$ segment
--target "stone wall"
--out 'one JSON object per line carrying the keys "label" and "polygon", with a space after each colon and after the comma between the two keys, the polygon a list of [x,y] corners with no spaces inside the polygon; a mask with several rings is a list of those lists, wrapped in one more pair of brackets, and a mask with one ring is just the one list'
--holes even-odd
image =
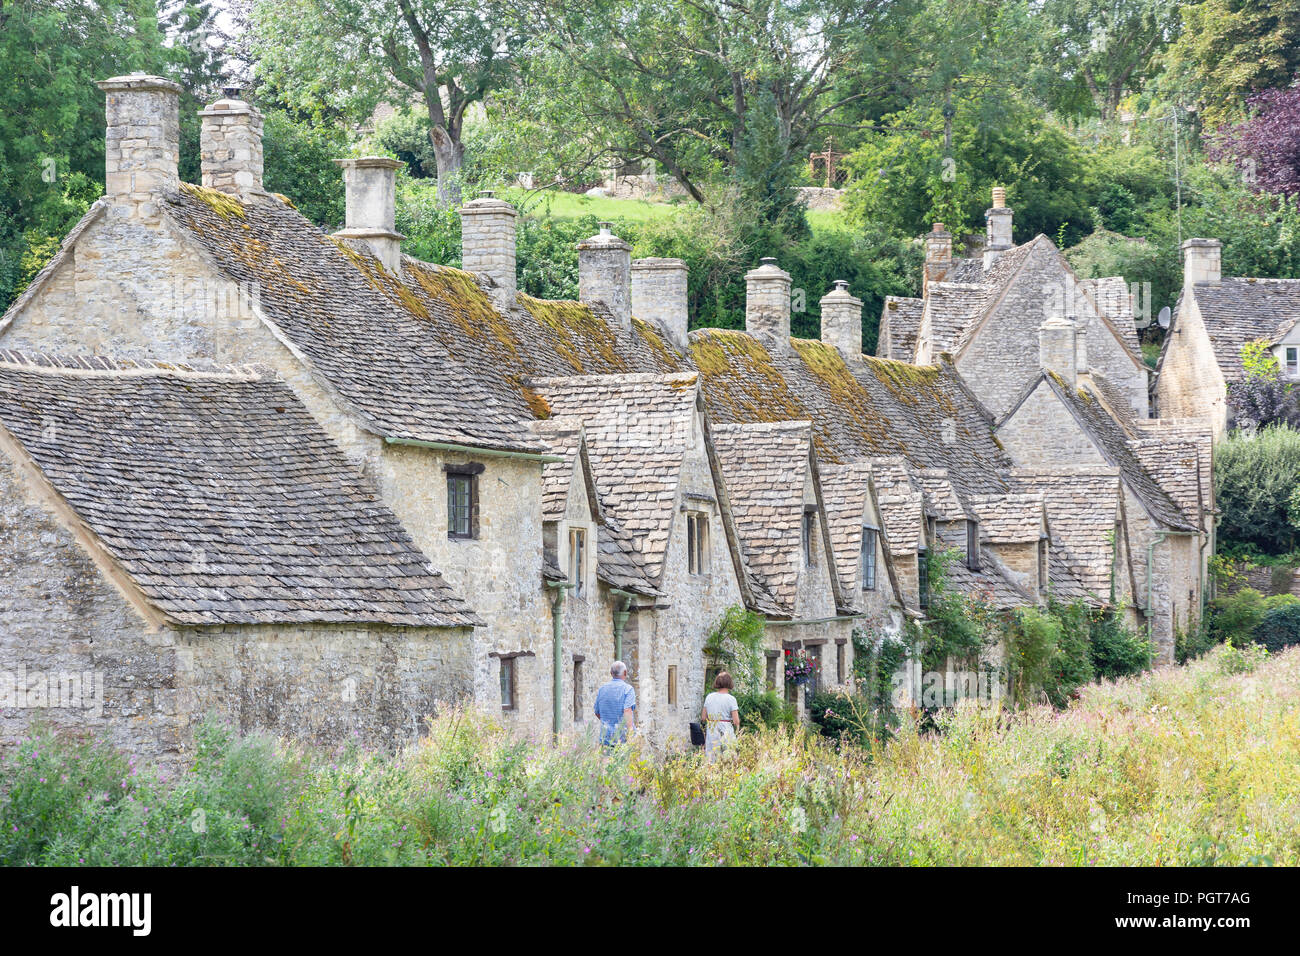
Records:
{"label": "stone wall", "polygon": [[1193,418],[1212,426],[1216,440],[1226,432],[1227,419],[1226,386],[1193,294],[1185,291],[1175,324],[1169,333],[1169,340],[1156,384],[1158,410],[1161,418]]}

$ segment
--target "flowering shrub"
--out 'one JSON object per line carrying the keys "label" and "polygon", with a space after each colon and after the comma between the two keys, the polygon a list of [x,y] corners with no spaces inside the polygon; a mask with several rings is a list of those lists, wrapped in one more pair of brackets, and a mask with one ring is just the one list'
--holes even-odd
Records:
{"label": "flowering shrub", "polygon": [[791,650],[787,649],[784,653],[785,676],[787,681],[801,685],[806,683],[816,676],[817,662],[803,650]]}

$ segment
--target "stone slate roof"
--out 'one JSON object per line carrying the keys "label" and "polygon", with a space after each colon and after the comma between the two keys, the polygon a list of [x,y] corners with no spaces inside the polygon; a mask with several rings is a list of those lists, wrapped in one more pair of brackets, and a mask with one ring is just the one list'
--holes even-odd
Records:
{"label": "stone slate roof", "polygon": [[886,296],[883,304],[877,353],[879,357],[908,362],[914,361],[916,354],[917,339],[924,309],[924,299],[906,297]]}
{"label": "stone slate roof", "polygon": [[870,464],[873,481],[877,490],[877,501],[890,553],[896,555],[916,554],[921,535],[926,508],[926,496],[913,482],[901,457],[874,459]]}
{"label": "stone slate roof", "polygon": [[[1228,278],[1216,283],[1195,283],[1194,292],[1197,305],[1213,347],[1216,359],[1226,382],[1230,383],[1241,380],[1245,374],[1241,359],[1241,349],[1248,342],[1261,339],[1275,342],[1281,326],[1300,317],[1300,279]],[[1181,314],[1182,300],[1180,296],[1177,311]]]}
{"label": "stone slate roof", "polygon": [[796,612],[797,588],[802,566],[802,529],[805,483],[808,476],[811,447],[811,421],[735,425],[718,424],[712,427],[713,442],[719,459],[734,520],[747,565],[766,588],[784,614],[791,617]]}
{"label": "stone slate roof", "polygon": [[1195,419],[1147,419],[1138,421],[1135,433],[1138,438],[1159,440],[1163,442],[1190,443],[1196,447],[1200,497],[1203,508],[1208,512],[1215,509],[1213,475],[1213,430],[1205,422]]}
{"label": "stone slate roof", "polygon": [[929,315],[930,339],[933,354],[955,353],[964,336],[978,321],[985,311],[990,290],[980,282],[961,283],[945,281],[930,283],[927,290],[927,308]]}
{"label": "stone slate roof", "polygon": [[931,512],[939,521],[965,521],[976,517],[969,504],[957,490],[950,478],[946,469],[937,468],[921,469],[909,469],[913,481],[925,495]]}
{"label": "stone slate roof", "polygon": [[[859,587],[858,576],[860,569],[863,524],[871,482],[871,464],[867,462],[857,462],[846,465],[822,467],[820,476],[825,513],[842,587],[847,594],[856,594]],[[887,539],[884,552],[889,553]]]}
{"label": "stone slate roof", "polygon": [[1071,411],[1106,459],[1120,470],[1124,480],[1155,519],[1173,529],[1187,531],[1196,530],[1194,519],[1185,515],[1176,502],[1152,475],[1136,452],[1121,423],[1109,413],[1086,382],[1071,390],[1057,373],[1051,372],[1040,376],[1039,381],[1045,380]]}
{"label": "stone slate roof", "polygon": [[979,517],[981,540],[997,544],[1020,544],[1040,541],[1043,530],[1044,504],[1042,495],[1038,493],[1014,493],[998,495],[972,495],[969,500],[971,508]]}
{"label": "stone slate roof", "polygon": [[1106,607],[1109,602],[1085,586],[1080,578],[1071,568],[1068,555],[1055,546],[1049,552],[1048,580],[1052,595],[1059,601],[1066,603],[1081,601],[1091,607],[1098,608]]}
{"label": "stone slate roof", "polygon": [[982,256],[973,258],[958,258],[951,261],[947,274],[949,281],[956,282],[979,282],[983,277],[984,273],[982,260]]}
{"label": "stone slate roof", "polygon": [[[1056,469],[1013,469],[1008,475],[1015,491],[1041,495],[1047,514],[1052,537],[1052,555],[1068,568],[1085,588],[1097,595],[1109,595],[1112,563],[1115,551],[1114,535],[1117,518],[1120,488],[1120,470],[1102,465]],[[1049,579],[1056,575],[1049,571]]]}
{"label": "stone slate roof", "polygon": [[0,423],[17,438],[52,487],[63,497],[145,596],[167,619],[179,625],[373,623],[427,627],[461,627],[483,623],[431,565],[367,479],[360,475],[284,383],[252,370],[197,371],[96,358],[68,359],[0,351]]}
{"label": "stone slate roof", "polygon": [[1141,350],[1132,305],[1132,300],[1127,280],[1122,276],[1111,276],[1093,279],[1079,280],[1079,286],[1091,297],[1098,308],[1109,319],[1121,334],[1125,346],[1135,355],[1141,355]]}
{"label": "stone slate roof", "polygon": [[607,521],[612,517],[644,558],[646,575],[658,583],[670,535],[684,457],[690,445],[697,398],[695,373],[673,375],[640,374],[533,379],[529,384],[549,409],[555,422],[583,428],[596,487]]}
{"label": "stone slate roof", "polygon": [[1201,518],[1202,498],[1200,451],[1196,443],[1172,441],[1161,436],[1133,441],[1132,446],[1139,459],[1147,470],[1178,505],[1184,514],[1196,520],[1200,527],[1205,523]]}
{"label": "stone slate roof", "polygon": [[520,295],[518,307],[499,311],[472,274],[404,257],[401,277],[386,272],[377,260],[325,235],[288,204],[270,198],[247,205],[221,193],[186,185],[165,200],[166,215],[233,281],[256,283],[263,313],[306,362],[318,380],[369,429],[385,436],[508,450],[538,451],[527,425],[540,416],[524,383],[531,376],[622,373],[679,366],[681,357],[644,323],[635,322],[631,331],[619,331],[600,314],[579,303],[543,302]]}
{"label": "stone slate roof", "polygon": [[947,582],[954,590],[979,597],[1001,611],[1037,602],[1035,596],[1011,580],[995,554],[987,548],[980,548],[980,569],[976,571],[968,568],[963,549],[956,549],[961,556],[950,562],[943,572]]}
{"label": "stone slate roof", "polygon": [[846,362],[836,348],[819,341],[791,339],[787,348],[737,330],[701,329],[691,333],[691,357],[700,371],[702,392],[713,422],[736,423],[812,420],[814,445],[820,462],[836,464],[901,454],[912,466],[947,468],[960,491],[996,491],[1006,488],[1001,473],[1011,462],[991,431],[991,418],[951,365],[917,366],[868,356]]}

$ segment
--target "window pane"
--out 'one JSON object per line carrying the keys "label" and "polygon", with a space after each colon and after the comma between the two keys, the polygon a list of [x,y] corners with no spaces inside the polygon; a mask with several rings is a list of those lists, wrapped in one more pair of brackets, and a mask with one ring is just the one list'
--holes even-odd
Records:
{"label": "window pane", "polygon": [[688,571],[693,574],[698,573],[699,569],[697,559],[697,547],[698,521],[696,515],[688,515],[687,521],[688,549]]}
{"label": "window pane", "polygon": [[514,705],[514,666],[515,662],[513,658],[502,658],[500,665],[500,685],[502,705],[503,709],[513,709]]}
{"label": "window pane", "polygon": [[862,539],[862,590],[874,590],[876,586],[876,568],[878,537],[878,532],[874,529],[864,528]]}
{"label": "window pane", "polygon": [[472,532],[472,477],[464,475],[450,475],[447,480],[448,484],[448,509],[449,533],[456,536],[470,536]]}

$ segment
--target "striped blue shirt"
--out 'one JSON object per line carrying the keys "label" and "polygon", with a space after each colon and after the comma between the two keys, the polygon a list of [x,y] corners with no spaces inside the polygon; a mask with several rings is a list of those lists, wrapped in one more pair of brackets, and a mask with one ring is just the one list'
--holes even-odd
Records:
{"label": "striped blue shirt", "polygon": [[627,737],[627,726],[622,726],[624,710],[635,710],[636,702],[635,690],[623,679],[613,679],[600,687],[596,695],[594,710],[596,716],[601,722],[601,744],[611,744],[616,742],[625,742]]}

